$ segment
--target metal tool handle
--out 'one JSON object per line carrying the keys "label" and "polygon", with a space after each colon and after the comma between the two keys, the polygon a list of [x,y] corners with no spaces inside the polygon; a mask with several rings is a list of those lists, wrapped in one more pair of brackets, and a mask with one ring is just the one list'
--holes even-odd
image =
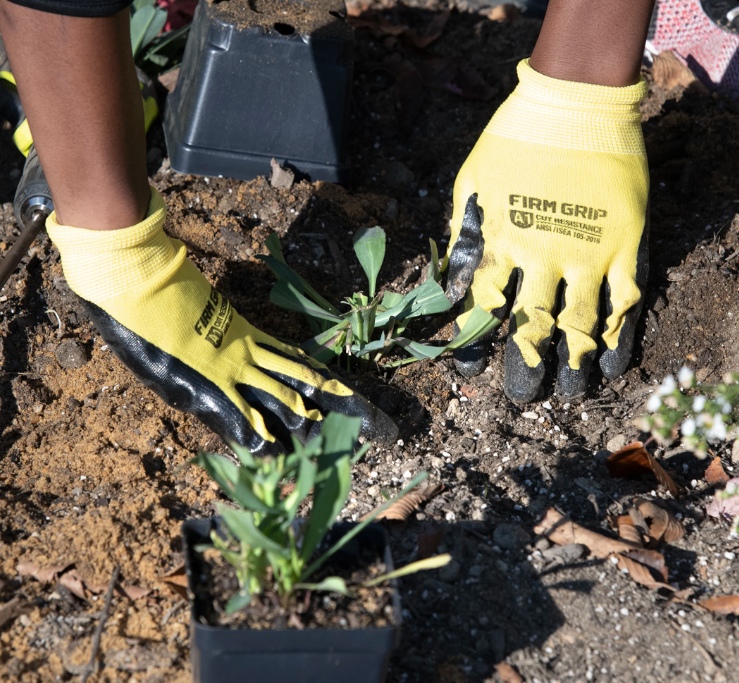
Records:
{"label": "metal tool handle", "polygon": [[36,153],[35,146],[32,145],[25,163],[24,170],[15,196],[14,205],[16,219],[22,228],[21,234],[15,241],[13,245],[0,264],[0,290],[10,277],[44,225],[47,217],[53,209],[51,194]]}
{"label": "metal tool handle", "polygon": [[18,187],[16,191],[14,202],[15,217],[20,226],[25,226],[30,220],[35,212],[44,211],[48,216],[53,210],[53,203],[50,190],[36,153],[35,144],[30,149]]}
{"label": "metal tool handle", "polygon": [[20,235],[16,240],[10,250],[0,263],[0,291],[8,279],[13,273],[21,260],[35,239],[39,231],[44,227],[47,216],[43,211],[38,211],[24,228]]}

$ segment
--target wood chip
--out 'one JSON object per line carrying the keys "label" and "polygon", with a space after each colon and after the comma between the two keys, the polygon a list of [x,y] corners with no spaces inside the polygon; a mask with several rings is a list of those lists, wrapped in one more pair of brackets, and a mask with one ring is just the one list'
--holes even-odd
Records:
{"label": "wood chip", "polygon": [[535,533],[542,535],[558,545],[581,544],[586,545],[594,557],[604,558],[616,553],[626,552],[640,548],[640,546],[622,540],[612,539],[604,535],[585,528],[566,518],[553,508],[549,508],[546,512],[543,519],[534,529]]}
{"label": "wood chip", "polygon": [[510,665],[504,662],[500,662],[494,665],[497,673],[504,683],[524,683],[524,680],[518,672]]}
{"label": "wood chip", "polygon": [[[413,512],[419,509],[420,505],[432,499],[441,493],[444,489],[444,484],[435,484],[420,490],[412,490],[400,499],[396,501],[381,513],[376,516],[374,520],[379,520],[383,519],[403,522],[407,520]],[[374,510],[361,518],[363,520],[374,514]]]}
{"label": "wood chip", "polygon": [[6,623],[11,621],[21,613],[23,601],[21,597],[17,596],[9,601],[0,605],[0,629]]}

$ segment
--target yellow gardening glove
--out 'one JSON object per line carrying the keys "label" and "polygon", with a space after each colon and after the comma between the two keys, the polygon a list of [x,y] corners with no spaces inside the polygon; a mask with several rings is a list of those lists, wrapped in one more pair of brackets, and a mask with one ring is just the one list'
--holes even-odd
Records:
{"label": "yellow gardening glove", "polygon": [[194,414],[225,439],[247,447],[255,454],[283,452],[290,443],[291,432],[303,442],[319,432],[322,412],[335,411],[362,418],[362,434],[386,442],[397,439],[397,429],[392,420],[321,365],[296,348],[280,342],[251,326],[187,259],[184,244],[167,237],[163,230],[166,210],[162,197],[153,189],[147,217],[137,225],[120,230],[96,231],[58,225],[55,212],[47,219],[47,232],[61,253],[63,269],[70,288],[84,300],[97,328],[118,357],[151,389],[172,406]]}
{"label": "yellow gardening glove", "polygon": [[[647,209],[649,178],[638,107],[647,89],[643,80],[629,87],[609,87],[557,80],[538,73],[524,60],[518,65],[519,85],[495,114],[460,171],[455,183],[452,237],[447,257],[448,275],[447,294],[454,303],[467,294],[458,324],[460,328],[476,304],[502,318],[514,297],[505,360],[505,394],[514,401],[532,401],[536,396],[545,373],[543,361],[556,326],[561,332],[557,394],[570,398],[585,393],[589,371],[600,342],[602,372],[610,379],[622,374],[628,364],[648,274],[648,234]],[[487,339],[460,350],[456,356],[458,370],[468,377],[485,369]],[[605,320],[597,342],[599,311]]]}

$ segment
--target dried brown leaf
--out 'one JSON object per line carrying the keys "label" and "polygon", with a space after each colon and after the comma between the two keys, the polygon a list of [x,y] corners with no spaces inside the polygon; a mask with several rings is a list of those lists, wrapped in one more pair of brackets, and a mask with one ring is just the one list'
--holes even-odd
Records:
{"label": "dried brown leaf", "polygon": [[670,512],[650,501],[640,498],[635,501],[635,507],[641,516],[646,520],[648,526],[649,546],[655,546],[663,541],[670,543],[683,537],[685,533],[684,525]]}
{"label": "dried brown leaf", "polygon": [[671,51],[666,51],[659,54],[654,57],[652,72],[655,83],[666,90],[670,90],[674,87],[679,86],[687,87],[696,82],[696,77],[690,69]]}
{"label": "dried brown leaf", "polygon": [[504,662],[500,662],[494,665],[497,673],[504,683],[524,683],[524,680],[512,666]]}
{"label": "dried brown leaf", "polygon": [[20,576],[30,576],[43,583],[48,583],[54,581],[62,573],[73,566],[73,564],[67,563],[44,568],[39,567],[35,562],[21,562],[17,564],[16,569]]}
{"label": "dried brown leaf", "polygon": [[655,550],[645,549],[637,549],[625,553],[626,556],[654,570],[666,582],[668,578],[668,574],[663,555]]}
{"label": "dried brown leaf", "polygon": [[708,483],[714,485],[725,485],[731,478],[724,470],[722,466],[720,457],[716,455],[708,466],[705,472],[705,478]]}
{"label": "dried brown leaf", "polygon": [[534,529],[535,533],[546,536],[549,540],[559,545],[580,544],[586,545],[594,557],[604,558],[614,553],[627,552],[639,548],[639,546],[622,540],[612,539],[604,535],[582,527],[566,518],[553,508],[549,508],[546,512],[543,519]]}
{"label": "dried brown leaf", "polygon": [[166,573],[161,578],[167,587],[184,599],[188,598],[187,592],[188,582],[185,570],[185,564],[182,562]]}
{"label": "dried brown leaf", "polygon": [[84,585],[78,574],[76,569],[72,569],[59,576],[58,583],[60,584],[82,600],[87,600],[87,597]]}
{"label": "dried brown leaf", "polygon": [[623,478],[631,478],[646,473],[653,473],[659,484],[669,491],[676,498],[680,490],[671,477],[644,447],[642,442],[637,441],[610,455],[606,461],[609,472],[612,477]]}
{"label": "dried brown leaf", "polygon": [[626,516],[619,517],[617,527],[618,536],[628,543],[632,543],[636,546],[643,546],[643,536],[641,532],[633,523],[631,519],[627,514]]}
{"label": "dried brown leaf", "polygon": [[[444,489],[444,484],[434,484],[421,490],[412,490],[400,499],[396,501],[381,513],[377,515],[376,520],[385,519],[395,521],[406,521],[414,511],[418,510],[421,504],[427,502],[441,493]],[[365,519],[373,514],[373,510],[361,519]]]}
{"label": "dried brown leaf", "polygon": [[635,582],[648,588],[653,589],[665,588],[670,590],[674,590],[671,586],[663,581],[656,580],[648,567],[640,562],[625,555],[618,554],[613,557],[617,558],[619,570],[627,572]]}
{"label": "dried brown leaf", "polygon": [[730,595],[726,596],[722,596],[709,598],[698,603],[699,606],[710,611],[720,614],[726,614],[739,615],[739,595]]}
{"label": "dried brown leaf", "polygon": [[142,587],[120,584],[117,588],[119,593],[124,595],[133,601],[140,599],[149,595],[152,591],[152,589]]}

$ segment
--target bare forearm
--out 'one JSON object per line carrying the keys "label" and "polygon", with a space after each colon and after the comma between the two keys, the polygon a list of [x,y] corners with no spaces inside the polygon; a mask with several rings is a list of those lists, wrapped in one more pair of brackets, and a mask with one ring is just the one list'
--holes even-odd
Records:
{"label": "bare forearm", "polygon": [[530,59],[530,65],[537,71],[552,78],[609,86],[621,86],[632,85],[638,81],[641,59],[655,0],[550,0],[540,35]]}
{"label": "bare forearm", "polygon": [[31,9],[0,0],[0,28],[41,162],[50,186],[59,220],[83,228],[112,229],[130,226],[140,221],[147,209],[150,193],[146,171],[144,122],[140,90],[131,53],[128,10],[105,18],[81,18],[62,16]]}

